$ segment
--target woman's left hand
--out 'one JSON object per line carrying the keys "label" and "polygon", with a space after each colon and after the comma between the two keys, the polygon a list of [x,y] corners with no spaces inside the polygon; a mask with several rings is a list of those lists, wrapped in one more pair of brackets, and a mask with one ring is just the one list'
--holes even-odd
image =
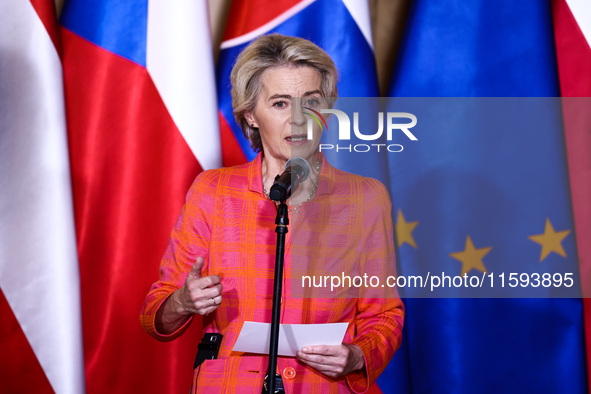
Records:
{"label": "woman's left hand", "polygon": [[361,349],[358,345],[345,344],[340,345],[334,345],[306,346],[297,352],[297,359],[317,370],[327,376],[334,378],[346,375],[354,371],[362,369],[365,365],[363,354]]}

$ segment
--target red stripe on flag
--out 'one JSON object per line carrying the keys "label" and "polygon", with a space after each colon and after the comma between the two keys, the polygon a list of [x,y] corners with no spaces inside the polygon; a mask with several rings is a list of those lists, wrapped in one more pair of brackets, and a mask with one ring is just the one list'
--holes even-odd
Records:
{"label": "red stripe on flag", "polygon": [[563,97],[591,97],[591,49],[565,0],[554,0],[553,6],[555,37],[561,92]]}
{"label": "red stripe on flag", "polygon": [[44,25],[53,43],[60,58],[62,57],[62,48],[60,38],[60,32],[56,12],[54,0],[30,0],[37,14]]}
{"label": "red stripe on flag", "polygon": [[0,382],[1,391],[7,393],[27,393],[32,392],[41,394],[54,392],[45,374],[18,321],[14,315],[2,291],[0,289],[0,316],[2,317],[0,327],[0,338],[2,338],[2,353],[0,359]]}
{"label": "red stripe on flag", "polygon": [[132,392],[181,393],[190,391],[194,357],[202,326],[198,320],[183,337],[171,343],[159,343],[142,330],[139,320],[140,308],[151,284],[157,277],[158,268],[169,238],[170,232],[179,213],[189,186],[201,168],[176,127],[146,70],[138,65],[111,53],[63,29],[64,69],[68,128],[79,256],[87,393],[128,393]]}
{"label": "red stripe on flag", "polygon": [[[553,10],[556,48],[561,91],[562,97],[586,97],[577,99],[563,99],[563,112],[569,171],[580,272],[584,297],[591,297],[591,285],[588,280],[591,276],[591,221],[591,162],[591,131],[591,84],[591,49],[575,19],[570,9],[564,0],[553,0]],[[591,298],[585,298],[583,302],[584,308],[586,344],[588,375],[591,376]],[[588,387],[591,392],[591,380]]]}
{"label": "red stripe on flag", "polygon": [[291,8],[301,2],[301,0],[285,0],[281,1],[271,0],[259,0],[255,1],[243,0],[236,0],[232,2],[223,38],[224,41],[230,39],[238,37],[248,33],[271,21]]}
{"label": "red stripe on flag", "polygon": [[220,110],[219,115],[220,133],[222,152],[222,158],[223,166],[232,166],[245,163],[247,160],[231,129]]}
{"label": "red stripe on flag", "polygon": [[379,387],[377,383],[373,383],[375,384],[371,385],[366,393],[367,394],[383,394],[383,393]]}

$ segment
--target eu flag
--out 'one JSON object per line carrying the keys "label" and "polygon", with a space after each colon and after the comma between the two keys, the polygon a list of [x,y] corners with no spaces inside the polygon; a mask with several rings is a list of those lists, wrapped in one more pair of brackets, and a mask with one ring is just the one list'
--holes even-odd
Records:
{"label": "eu flag", "polygon": [[[420,267],[458,274],[498,270],[520,273],[547,266],[561,266],[564,272],[578,272],[564,147],[558,105],[549,105],[539,114],[554,126],[541,129],[535,127],[505,128],[427,129],[411,147],[401,154],[389,155],[390,183],[396,218],[399,272],[402,276]],[[454,298],[424,299],[406,298],[405,343],[378,382],[384,392],[448,392],[452,393],[497,392],[586,393],[586,383],[582,304],[579,298],[500,298],[496,299]],[[554,49],[550,1],[458,1],[434,2],[419,0],[412,4],[390,89],[390,96],[405,97],[552,97],[559,96]]]}

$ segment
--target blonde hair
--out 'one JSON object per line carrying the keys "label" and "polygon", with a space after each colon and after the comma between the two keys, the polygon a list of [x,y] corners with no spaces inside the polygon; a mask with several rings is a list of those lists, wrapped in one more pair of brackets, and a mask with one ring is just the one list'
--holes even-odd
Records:
{"label": "blonde hair", "polygon": [[324,97],[334,98],[338,96],[337,84],[338,74],[335,64],[328,54],[315,44],[305,39],[277,34],[271,34],[259,37],[245,48],[238,57],[231,73],[232,90],[231,91],[233,110],[236,121],[241,127],[245,137],[249,140],[254,151],[257,152],[262,150],[262,144],[258,128],[252,127],[245,118],[245,113],[254,111],[258,97],[262,87],[261,76],[267,69],[283,66],[310,67],[316,70],[321,75],[321,92]]}

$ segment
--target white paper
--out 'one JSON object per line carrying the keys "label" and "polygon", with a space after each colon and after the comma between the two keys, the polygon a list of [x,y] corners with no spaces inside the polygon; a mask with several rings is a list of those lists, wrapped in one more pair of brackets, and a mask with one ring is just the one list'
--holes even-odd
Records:
{"label": "white paper", "polygon": [[[278,356],[296,356],[296,352],[304,346],[323,345],[341,345],[349,323],[329,323],[325,324],[281,324],[279,331]],[[269,354],[270,330],[271,324],[245,321],[238,338],[233,348],[233,351],[240,352]]]}

